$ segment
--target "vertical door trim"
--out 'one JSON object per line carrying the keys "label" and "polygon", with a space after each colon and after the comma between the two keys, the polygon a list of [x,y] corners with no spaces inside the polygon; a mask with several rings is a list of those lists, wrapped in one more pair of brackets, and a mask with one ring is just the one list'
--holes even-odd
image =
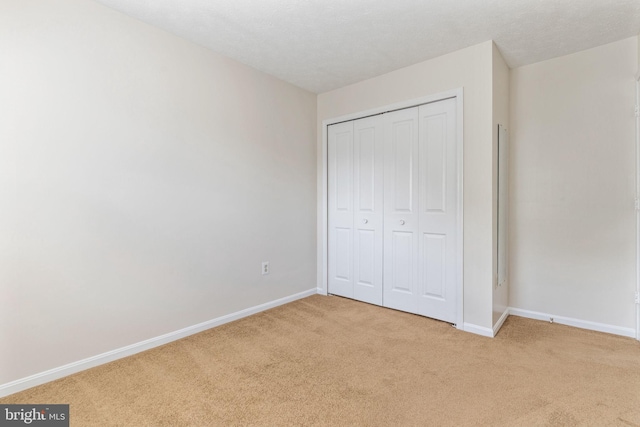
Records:
{"label": "vertical door trim", "polygon": [[636,230],[636,285],[635,296],[636,318],[636,339],[640,341],[640,304],[639,300],[640,296],[640,70],[637,75],[635,84],[636,88],[636,101],[635,105],[636,125],[636,139],[635,143],[636,153],[636,192],[635,196]]}
{"label": "vertical door trim", "polygon": [[464,250],[463,239],[464,235],[463,206],[463,181],[464,177],[463,164],[463,87],[423,97],[413,99],[368,110],[328,119],[322,121],[322,144],[321,148],[322,166],[318,171],[319,187],[322,192],[322,196],[319,216],[317,248],[318,252],[317,265],[317,286],[319,294],[327,295],[328,285],[328,152],[328,126],[334,124],[346,121],[353,120],[406,108],[415,107],[420,105],[452,98],[456,98],[456,125],[457,177],[458,181],[457,186],[458,207],[457,218],[458,235],[457,273],[457,300],[456,315],[457,321],[456,325],[457,329],[463,330],[464,319],[463,256]]}

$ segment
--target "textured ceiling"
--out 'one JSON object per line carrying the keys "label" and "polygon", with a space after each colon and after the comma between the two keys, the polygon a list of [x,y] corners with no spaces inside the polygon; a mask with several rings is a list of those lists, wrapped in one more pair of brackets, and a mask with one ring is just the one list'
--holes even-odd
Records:
{"label": "textured ceiling", "polygon": [[493,39],[511,68],[567,54],[637,35],[640,31],[640,0],[295,0],[98,0],[100,3],[195,42],[217,52],[313,92],[321,93],[489,40]]}

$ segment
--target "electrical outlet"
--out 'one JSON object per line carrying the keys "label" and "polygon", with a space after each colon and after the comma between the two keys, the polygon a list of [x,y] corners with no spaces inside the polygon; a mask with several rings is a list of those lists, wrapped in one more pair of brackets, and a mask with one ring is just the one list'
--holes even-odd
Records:
{"label": "electrical outlet", "polygon": [[262,275],[265,275],[269,274],[270,270],[269,262],[267,261],[263,262],[262,263]]}

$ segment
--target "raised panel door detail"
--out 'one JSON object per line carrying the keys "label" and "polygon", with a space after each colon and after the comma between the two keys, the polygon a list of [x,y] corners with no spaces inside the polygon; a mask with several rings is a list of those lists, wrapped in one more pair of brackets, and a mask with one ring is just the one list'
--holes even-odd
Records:
{"label": "raised panel door detail", "polygon": [[412,283],[413,257],[413,233],[409,232],[393,232],[392,237],[392,261],[391,259],[392,270],[391,274],[392,282],[390,288],[394,291],[398,291],[406,293],[412,293],[413,288]]}
{"label": "raised panel door detail", "polygon": [[384,167],[383,136],[383,118],[379,116],[373,116],[354,121],[354,167],[355,185],[354,226],[356,229],[355,270],[354,299],[378,305],[382,305],[383,259],[383,184]]}
{"label": "raised panel door detail", "polygon": [[420,164],[421,186],[419,230],[421,237],[419,246],[420,266],[420,293],[418,303],[418,314],[450,322],[456,322],[457,278],[458,204],[458,178],[457,171],[458,163],[456,129],[456,102],[454,98],[420,106]]}
{"label": "raised panel door detail", "polygon": [[422,294],[425,296],[441,298],[445,298],[446,264],[446,235],[423,233],[423,258],[422,260],[424,272],[422,279]]}
{"label": "raised panel door detail", "polygon": [[328,131],[328,247],[328,292],[337,295],[348,297],[353,297],[353,242],[354,230],[353,153],[353,123],[342,123],[335,125],[329,126]]}
{"label": "raised panel door detail", "polygon": [[345,211],[350,211],[353,202],[352,181],[353,168],[352,159],[353,146],[352,145],[352,132],[344,132],[337,135],[337,139],[335,148],[336,152],[336,177],[334,190],[336,197],[336,210]]}
{"label": "raised panel door detail", "polygon": [[359,147],[357,160],[358,180],[358,211],[363,212],[374,212],[374,204],[376,199],[375,166],[376,157],[375,134],[375,126],[358,130],[356,137]]}
{"label": "raised panel door detail", "polygon": [[456,133],[456,100],[450,99],[329,126],[328,138],[329,293],[339,295],[451,322],[456,322],[456,301],[459,281],[458,234],[458,139]]}
{"label": "raised panel door detail", "polygon": [[335,228],[335,244],[334,248],[335,252],[335,278],[349,281],[351,277],[351,230],[344,228]]}
{"label": "raised panel door detail", "polygon": [[411,121],[402,121],[404,122],[394,123],[392,132],[393,168],[393,210],[397,212],[411,212],[413,204],[413,153],[413,131],[414,123]]}
{"label": "raised panel door detail", "polygon": [[419,120],[418,107],[385,113],[385,152],[384,234],[383,306],[414,313],[417,311],[418,253],[419,212],[417,202],[419,198],[419,177],[418,173],[419,157]]}
{"label": "raised panel door detail", "polygon": [[446,136],[446,115],[442,114],[435,115],[423,118],[424,123],[421,131],[427,134],[421,135],[421,139],[429,142],[421,148],[423,158],[421,171],[423,195],[423,204],[425,211],[433,213],[445,211],[446,203],[446,144],[447,140]]}
{"label": "raised panel door detail", "polygon": [[328,289],[329,293],[376,304],[382,304],[383,220],[384,163],[382,118],[376,116],[332,125],[328,127],[328,178],[329,201],[328,212],[329,239],[328,250],[329,278]]}
{"label": "raised panel door detail", "polygon": [[357,243],[358,268],[356,274],[356,284],[373,287],[375,284],[376,268],[375,250],[376,252],[375,232],[372,230],[359,230],[357,234],[358,245]]}

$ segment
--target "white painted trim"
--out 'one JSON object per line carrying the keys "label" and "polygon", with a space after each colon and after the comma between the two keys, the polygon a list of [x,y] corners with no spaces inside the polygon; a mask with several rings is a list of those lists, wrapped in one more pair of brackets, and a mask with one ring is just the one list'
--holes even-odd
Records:
{"label": "white painted trim", "polygon": [[496,323],[493,327],[493,336],[495,337],[510,314],[510,311],[508,307],[503,313]]}
{"label": "white painted trim", "polygon": [[628,328],[612,325],[578,319],[562,316],[510,307],[508,314],[537,320],[550,321],[552,318],[554,323],[590,330],[628,337],[635,338],[636,332],[634,328]]}
{"label": "white painted trim", "polygon": [[317,172],[321,175],[322,190],[321,237],[318,241],[318,249],[321,256],[321,273],[320,275],[321,283],[318,284],[318,288],[322,289],[322,294],[328,295],[328,138],[327,125],[323,120],[322,131],[322,159],[323,165],[321,171]]}
{"label": "white painted trim", "polygon": [[457,289],[457,320],[456,327],[463,331],[464,319],[464,223],[464,137],[463,133],[464,127],[464,99],[463,88],[459,88],[454,91],[456,97],[457,123],[456,136],[457,134],[457,152],[458,188],[457,194],[458,198],[457,227],[458,235],[457,246],[458,250],[457,259],[457,280],[458,284]]}
{"label": "white painted trim", "polygon": [[[429,103],[456,97],[462,93],[463,88],[457,88],[435,94],[408,100],[367,110],[349,114],[322,121],[324,131],[327,126],[338,123],[353,120],[384,113],[402,109],[409,108]],[[322,135],[324,136],[323,142],[326,143],[326,135]]]}
{"label": "white painted trim", "polygon": [[327,292],[326,289],[322,288],[317,288],[317,294],[318,294],[322,295],[327,296]]}
{"label": "white painted trim", "polygon": [[494,328],[490,328],[484,327],[469,323],[464,323],[464,331],[491,338],[495,337],[502,326],[510,314],[510,310],[511,309],[507,308],[493,327]]}
{"label": "white painted trim", "polygon": [[464,223],[463,219],[464,167],[463,155],[464,137],[463,132],[464,126],[464,105],[463,88],[458,88],[431,95],[412,99],[356,113],[349,114],[330,119],[322,120],[322,168],[318,172],[322,185],[321,214],[319,232],[317,247],[320,254],[318,268],[322,271],[319,275],[318,294],[327,295],[328,291],[327,277],[328,257],[327,249],[328,233],[328,158],[327,154],[328,140],[327,126],[333,124],[388,112],[452,98],[456,98],[458,183],[458,246],[459,250],[457,264],[458,285],[457,290],[457,318],[456,327],[461,330],[465,330],[464,325],[464,295],[463,282]]}
{"label": "white painted trim", "polygon": [[466,332],[469,332],[474,334],[479,335],[486,337],[493,338],[494,336],[493,330],[490,328],[484,327],[469,323],[464,323],[464,328],[462,329]]}
{"label": "white painted trim", "polygon": [[[640,295],[640,209],[636,208],[636,291],[635,289],[636,295]],[[640,197],[640,117],[636,117],[636,140],[635,144],[636,152],[636,204]],[[636,339],[640,341],[640,304],[636,303]],[[640,72],[639,70],[636,80],[636,109],[640,104]]]}
{"label": "white painted trim", "polygon": [[0,385],[0,397],[2,397],[91,368],[123,358],[149,349],[163,345],[206,330],[300,299],[316,294],[318,289],[314,288],[309,290],[242,310],[156,337],[68,364],[4,384]]}

